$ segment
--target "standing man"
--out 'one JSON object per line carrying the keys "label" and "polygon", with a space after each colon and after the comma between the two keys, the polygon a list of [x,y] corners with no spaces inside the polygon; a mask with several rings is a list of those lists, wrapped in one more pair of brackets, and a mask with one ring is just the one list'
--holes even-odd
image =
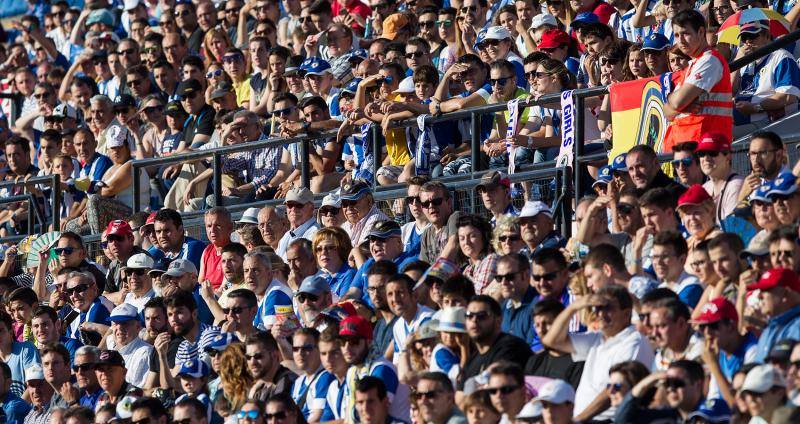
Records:
{"label": "standing man", "polygon": [[718,51],[708,45],[706,30],[706,20],[699,11],[691,9],[682,11],[675,15],[671,22],[675,39],[675,43],[682,52],[692,58],[688,66],[680,76],[674,91],[669,95],[664,105],[667,118],[672,122],[668,127],[663,146],[669,152],[674,144],[688,140],[699,140],[702,134],[713,131],[720,131],[728,140],[732,139],[733,117],[733,109],[731,79],[727,61]]}
{"label": "standing man", "polygon": [[201,264],[202,255],[206,245],[202,242],[191,237],[185,236],[185,231],[181,216],[177,211],[165,208],[158,211],[154,218],[154,228],[159,247],[152,246],[149,250],[150,255],[153,257],[157,264],[166,265],[164,262],[169,262],[178,258],[190,260],[198,269]]}
{"label": "standing man", "polygon": [[110,255],[112,260],[106,278],[105,290],[110,293],[117,292],[124,283],[124,279],[122,275],[121,270],[125,265],[130,257],[136,254],[145,253],[143,249],[135,244],[133,232],[127,221],[123,220],[114,220],[109,223],[106,230],[107,238],[107,251]]}
{"label": "standing man", "polygon": [[290,189],[284,200],[284,205],[286,206],[287,216],[289,223],[289,229],[280,240],[276,252],[283,260],[287,261],[287,250],[289,243],[297,239],[302,238],[309,240],[313,240],[314,236],[319,228],[314,215],[313,193],[309,189],[302,187],[297,187]]}
{"label": "standing man", "polygon": [[223,207],[218,206],[206,211],[204,218],[205,229],[207,237],[210,242],[203,251],[198,280],[202,282],[209,281],[214,290],[218,290],[221,285],[224,277],[221,264],[222,256],[222,249],[231,242],[230,237],[233,230],[233,222],[229,211]]}

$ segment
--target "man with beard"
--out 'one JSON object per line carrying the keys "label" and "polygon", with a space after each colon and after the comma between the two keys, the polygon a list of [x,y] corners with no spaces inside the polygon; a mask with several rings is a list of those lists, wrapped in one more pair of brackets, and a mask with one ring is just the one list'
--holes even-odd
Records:
{"label": "man with beard", "polygon": [[380,356],[373,358],[370,354],[370,345],[373,334],[371,326],[367,320],[355,314],[341,321],[339,333],[344,359],[350,367],[345,378],[339,416],[348,420],[357,420],[355,405],[356,394],[353,390],[357,381],[368,376],[376,377],[383,381],[387,390],[390,407],[389,412],[392,417],[407,421],[409,417],[409,406],[408,402],[409,390],[407,386],[400,383],[395,366],[385,358]]}
{"label": "man with beard", "polygon": [[139,320],[139,313],[135,306],[123,302],[112,311],[110,319],[112,323],[111,327],[112,335],[105,340],[108,348],[120,352],[127,366],[126,381],[137,387],[144,387],[149,369],[148,361],[153,351],[153,347],[139,338],[139,333],[141,326]]}
{"label": "man with beard", "polygon": [[[197,343],[201,338],[202,333],[211,327],[198,321],[197,307],[191,294],[180,290],[164,301],[167,308],[167,318],[173,334],[166,332],[159,334],[156,338],[154,344],[154,350],[149,359],[149,372],[145,388],[154,388],[159,387],[163,388],[178,387],[174,377],[181,363],[198,358],[199,352]],[[183,351],[183,355],[178,355],[179,349]]]}
{"label": "man with beard", "polygon": [[294,293],[295,302],[294,311],[303,327],[315,327],[321,331],[325,328],[320,328],[318,319],[322,311],[332,305],[332,296],[329,285],[324,277],[317,275],[312,275],[304,279],[298,290]]}
{"label": "man with beard", "polygon": [[79,398],[78,402],[80,405],[94,410],[98,400],[103,391],[99,384],[97,375],[95,373],[95,366],[100,354],[100,350],[93,346],[83,346],[76,351],[72,367],[73,373],[79,392]]}
{"label": "man with beard", "polygon": [[164,286],[162,290],[163,296],[166,298],[170,297],[177,290],[181,290],[191,293],[195,300],[198,311],[198,317],[202,323],[209,324],[213,324],[213,316],[209,308],[201,294],[201,286],[198,282],[197,276],[198,272],[193,262],[187,259],[174,259],[169,265],[166,272],[161,277]]}
{"label": "man with beard", "polygon": [[70,359],[69,363],[72,364],[76,350],[83,345],[78,340],[61,335],[62,333],[62,323],[58,316],[57,312],[50,306],[40,306],[33,311],[31,318],[31,329],[37,345],[42,346],[48,344],[62,344],[66,348],[70,355]]}
{"label": "man with beard", "polygon": [[280,240],[289,229],[285,211],[271,206],[266,206],[259,211],[257,218],[258,227],[266,244],[277,250]]}
{"label": "man with beard", "polygon": [[292,386],[298,375],[281,365],[280,354],[276,340],[269,333],[257,332],[247,337],[245,344],[245,355],[247,369],[253,381],[253,385],[250,391],[250,397],[264,401],[274,395],[291,393]]}
{"label": "man with beard", "polygon": [[396,266],[398,270],[404,269],[406,265],[416,260],[415,256],[404,251],[401,227],[394,220],[378,221],[367,235],[369,245],[370,257],[365,257],[360,247],[355,247],[352,251],[356,264],[361,264],[351,285],[352,294],[371,305],[370,298],[367,287],[369,269],[378,261],[392,261]]}
{"label": "man with beard", "polygon": [[321,363],[319,344],[320,333],[316,330],[309,328],[302,328],[296,332],[292,338],[292,357],[295,365],[302,374],[295,380],[292,390],[292,397],[295,401],[306,418],[310,422],[320,422],[323,416],[328,389],[336,377],[324,369]]}
{"label": "man with beard", "polygon": [[786,161],[785,146],[780,136],[771,131],[757,131],[752,134],[751,141],[748,148],[748,155],[751,171],[746,177],[739,194],[740,201],[746,199],[761,186],[765,183],[776,179],[779,174],[789,171]]}
{"label": "man with beard", "polygon": [[389,307],[386,295],[386,285],[389,279],[398,273],[398,266],[389,260],[378,260],[367,269],[366,286],[365,291],[369,297],[370,302],[376,312],[376,320],[374,324],[373,334],[371,338],[373,341],[373,349],[377,352],[381,353],[386,352],[393,339],[393,329],[398,319]]}
{"label": "man with beard", "polygon": [[152,345],[159,334],[171,332],[171,328],[168,323],[166,306],[164,304],[164,298],[157,297],[152,299],[145,304],[143,316],[145,325],[143,331],[140,332],[140,336],[143,340]]}
{"label": "man with beard", "polygon": [[110,293],[117,292],[124,283],[121,271],[131,256],[146,252],[140,247],[134,244],[134,236],[131,228],[127,221],[123,220],[114,220],[108,223],[106,231],[107,237],[106,241],[108,246],[107,250],[110,254],[112,259],[106,279],[106,284],[105,289]]}

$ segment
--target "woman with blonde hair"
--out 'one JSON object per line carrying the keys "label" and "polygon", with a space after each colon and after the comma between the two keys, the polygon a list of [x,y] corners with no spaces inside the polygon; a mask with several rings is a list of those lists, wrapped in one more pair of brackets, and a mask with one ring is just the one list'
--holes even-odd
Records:
{"label": "woman with blonde hair", "polygon": [[220,27],[213,27],[205,35],[202,43],[201,52],[207,67],[213,62],[220,62],[227,49],[233,47],[233,45],[226,31]]}
{"label": "woman with blonde hair", "polygon": [[321,273],[328,281],[335,302],[346,294],[356,274],[356,270],[349,265],[348,260],[352,247],[350,238],[343,229],[336,227],[328,227],[320,229],[315,235],[312,246],[316,261]]}
{"label": "woman with blonde hair", "polygon": [[492,243],[496,252],[501,255],[506,255],[515,252],[519,252],[526,246],[521,236],[521,229],[518,218],[508,215],[502,215],[497,221],[493,233],[493,238]]}
{"label": "woman with blonde hair", "polygon": [[232,414],[241,409],[247,401],[249,388],[253,385],[253,380],[244,364],[246,363],[245,352],[245,347],[243,343],[233,343],[226,348],[221,354],[219,366],[219,373],[221,381],[222,395],[217,400],[216,410],[224,417]]}

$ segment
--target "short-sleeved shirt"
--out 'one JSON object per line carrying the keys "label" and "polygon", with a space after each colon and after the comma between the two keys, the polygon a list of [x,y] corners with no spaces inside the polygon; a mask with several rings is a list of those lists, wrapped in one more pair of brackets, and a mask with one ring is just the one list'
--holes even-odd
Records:
{"label": "short-sleeved shirt", "polygon": [[307,420],[312,411],[324,410],[326,406],[326,400],[328,389],[332,382],[336,381],[336,377],[332,374],[324,369],[320,369],[314,374],[310,376],[302,374],[294,381],[292,389],[292,398],[299,407]]}
{"label": "short-sleeved shirt", "polygon": [[408,387],[400,382],[395,366],[384,358],[379,358],[369,363],[361,366],[353,365],[348,369],[343,387],[344,392],[340,410],[341,416],[353,419],[352,421],[359,422],[356,418],[357,414],[355,410],[354,403],[355,394],[353,390],[357,381],[366,376],[372,376],[381,379],[385,384],[390,405],[389,414],[394,417],[400,417],[408,422],[409,416],[409,401],[408,397],[410,393]]}
{"label": "short-sleeved shirt", "polygon": [[463,388],[464,382],[468,379],[476,376],[483,372],[493,363],[501,359],[510,361],[516,364],[520,367],[524,367],[531,354],[530,348],[526,342],[518,337],[505,333],[501,333],[488,351],[482,354],[478,353],[471,357],[465,365],[459,385],[459,388]]}
{"label": "short-sleeved shirt", "polygon": [[[707,93],[723,78],[724,68],[722,63],[713,55],[707,50],[698,57],[690,61],[689,67],[685,71],[685,76],[682,83],[691,84],[701,89]],[[676,90],[681,87],[676,86]]]}
{"label": "short-sleeved shirt", "polygon": [[399,353],[405,351],[408,338],[411,334],[418,330],[421,325],[432,318],[433,312],[430,308],[418,304],[416,313],[411,322],[407,322],[402,318],[398,319],[394,324],[392,329],[395,355],[393,357],[395,364],[399,363]]}
{"label": "short-sleeved shirt", "polygon": [[21,397],[25,391],[26,385],[26,370],[41,363],[39,353],[35,345],[29,342],[13,342],[11,352],[6,362],[11,370],[11,383],[10,392]]}
{"label": "short-sleeved shirt", "polygon": [[454,387],[456,388],[458,376],[461,372],[460,359],[456,353],[442,343],[438,343],[434,348],[431,354],[431,359],[429,367],[429,371],[434,372],[441,372],[447,375],[450,379]]}
{"label": "short-sleeved shirt", "polygon": [[80,332],[79,328],[82,323],[89,322],[110,326],[110,311],[102,302],[102,301],[99,295],[92,303],[87,311],[88,312],[80,312],[78,319],[74,320],[70,328],[71,333],[71,337],[76,339],[81,340]]}
{"label": "short-sleeved shirt", "polygon": [[158,247],[153,246],[147,251],[156,263],[165,259],[169,261],[179,258],[189,260],[199,269],[202,261],[202,258],[206,243],[191,237],[184,237],[184,242],[182,243],[180,251],[175,255],[166,253]]}
{"label": "short-sleeved shirt", "polygon": [[217,252],[217,248],[214,244],[210,244],[205,247],[202,256],[202,263],[205,273],[204,278],[210,282],[215,290],[219,288],[224,278],[221,265],[221,254]]}
{"label": "short-sleeved shirt", "polygon": [[293,313],[292,296],[292,290],[287,286],[277,280],[273,279],[267,288],[264,297],[259,305],[257,313],[254,322],[255,327],[265,331],[275,323],[277,315],[282,314]]}
{"label": "short-sleeved shirt", "polygon": [[[597,395],[606,389],[611,366],[629,360],[636,360],[648,366],[653,363],[654,353],[649,341],[636,330],[632,325],[606,340],[601,332],[570,333],[569,337],[573,347],[572,360],[586,362],[576,394],[574,411],[576,415],[584,411]],[[613,419],[615,408],[611,407],[595,419]]]}
{"label": "short-sleeved shirt", "polygon": [[247,77],[246,79],[240,82],[234,82],[233,85],[234,91],[236,95],[237,105],[241,107],[244,103],[250,101],[251,94],[250,77]]}
{"label": "short-sleeved shirt", "polygon": [[214,130],[214,124],[215,112],[212,106],[206,104],[199,112],[197,115],[190,115],[187,119],[184,126],[184,140],[187,146],[192,146],[195,135],[199,134],[208,136],[210,137]]}

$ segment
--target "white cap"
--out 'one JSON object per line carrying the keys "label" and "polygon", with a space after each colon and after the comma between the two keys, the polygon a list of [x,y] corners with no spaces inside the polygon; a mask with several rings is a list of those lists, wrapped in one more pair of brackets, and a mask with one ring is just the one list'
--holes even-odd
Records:
{"label": "white cap", "polygon": [[174,259],[169,265],[165,273],[165,275],[172,277],[180,277],[187,273],[198,274],[198,271],[196,267],[190,260],[184,259]]}
{"label": "white cap", "polygon": [[109,148],[121,147],[128,143],[129,149],[132,145],[132,136],[127,128],[125,128],[118,124],[113,124],[106,129],[106,147]]}
{"label": "white cap", "polygon": [[530,29],[534,30],[544,25],[549,25],[554,27],[558,27],[556,19],[553,15],[549,14],[540,14],[533,17]]}
{"label": "white cap", "polygon": [[124,420],[132,418],[132,405],[138,398],[130,395],[126,395],[117,403],[116,408],[116,417]]}
{"label": "white cap", "polygon": [[341,201],[338,195],[334,193],[329,193],[323,198],[322,202],[321,207],[328,206],[334,207],[337,208],[341,208]]}
{"label": "white cap", "polygon": [[393,93],[400,94],[405,94],[414,93],[415,91],[414,83],[413,78],[409,76],[402,80],[397,88]]}
{"label": "white cap", "polygon": [[134,320],[138,320],[139,315],[138,311],[136,307],[128,303],[123,303],[113,308],[111,312],[109,320],[112,322],[125,322]]}
{"label": "white cap", "polygon": [[131,268],[136,269],[152,269],[154,266],[154,262],[151,257],[144,253],[140,253],[134,255],[130,257],[126,263],[125,269]]}
{"label": "white cap", "polygon": [[539,201],[527,201],[523,206],[522,210],[520,211],[519,218],[534,217],[541,213],[543,213],[552,219],[553,213],[549,206],[543,202]]}
{"label": "white cap", "polygon": [[492,26],[487,29],[483,39],[484,40],[494,39],[498,40],[511,39],[511,33],[505,27],[501,26]]}
{"label": "white cap", "polygon": [[247,208],[240,219],[235,222],[237,223],[254,224],[258,224],[257,216],[260,210],[259,208]]}
{"label": "white cap", "polygon": [[140,4],[140,0],[124,0],[124,10],[127,11],[134,9]]}
{"label": "white cap", "polygon": [[26,383],[35,380],[44,380],[44,376],[42,366],[35,364],[25,369],[25,379]]}
{"label": "white cap", "polygon": [[529,419],[538,418],[542,416],[543,412],[543,408],[541,402],[535,402],[531,401],[531,402],[526,403],[519,413],[516,415],[516,419]]}
{"label": "white cap", "polygon": [[536,402],[546,401],[555,404],[574,403],[575,399],[575,392],[572,386],[564,380],[558,379],[554,379],[542,385],[538,392],[538,396],[532,400]]}
{"label": "white cap", "polygon": [[780,370],[772,365],[758,365],[748,372],[740,391],[748,391],[756,393],[764,393],[776,386],[781,387],[786,387],[786,382]]}

